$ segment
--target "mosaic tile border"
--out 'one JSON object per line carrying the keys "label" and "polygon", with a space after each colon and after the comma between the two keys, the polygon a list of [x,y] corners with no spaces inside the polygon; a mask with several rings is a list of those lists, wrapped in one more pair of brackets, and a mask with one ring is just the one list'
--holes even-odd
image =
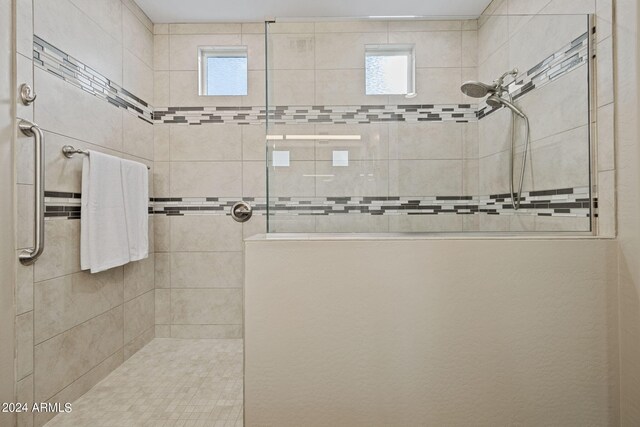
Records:
{"label": "mosaic tile border", "polygon": [[[371,197],[278,197],[269,207],[269,214],[276,216],[294,216],[363,215],[472,215],[480,214],[501,215],[572,217],[588,218],[591,214],[591,203],[589,197],[589,187],[576,187],[523,193],[521,200],[521,208],[517,213],[512,208],[510,194],[500,194],[479,196]],[[230,208],[240,198],[208,197],[178,197],[174,198],[150,198],[149,214],[172,216],[199,215],[230,215]],[[80,219],[80,193],[45,192],[45,218],[50,219]],[[267,215],[267,198],[246,197],[242,199],[251,203],[257,215]],[[594,199],[594,210],[598,201]]]}
{"label": "mosaic tile border", "polygon": [[[45,220],[58,219],[80,219],[81,213],[81,194],[69,192],[45,191],[45,199],[44,197],[45,209],[44,214]],[[150,200],[149,214],[153,214],[153,206]]]}
{"label": "mosaic tile border", "polygon": [[[375,197],[280,197],[275,199],[269,207],[269,213],[276,216],[283,215],[331,215],[354,214],[379,215],[440,215],[444,214],[469,215],[484,213],[492,215],[523,215],[589,217],[591,213],[588,187],[558,189],[523,193],[521,200],[521,209],[516,213],[511,206],[511,194],[502,194],[478,196]],[[197,215],[209,214],[228,215],[230,207],[239,199],[211,197],[207,198],[154,198],[154,214],[162,214],[170,216]],[[266,198],[243,198],[252,204],[256,213],[266,214],[267,202]]]}
{"label": "mosaic tile border", "polygon": [[[509,92],[515,101],[516,100],[533,90],[541,88],[587,63],[589,56],[589,33],[586,32],[577,38],[552,55],[548,57],[526,72],[518,76],[508,87]],[[484,102],[479,106],[477,115],[479,120],[496,111],[504,107],[492,108]]]}
{"label": "mosaic tile border", "polygon": [[[175,124],[194,125],[231,123],[241,125],[264,124],[268,118],[265,106],[236,107],[154,107],[104,76],[92,68],[34,34],[33,57],[36,65],[71,84],[117,107],[122,108],[151,124]],[[321,106],[276,106],[269,110],[269,120],[278,125],[323,123],[328,124],[363,124],[387,122],[452,122],[465,123],[478,121],[502,107],[493,108],[483,104],[416,104],[394,105]],[[509,86],[509,92],[516,99],[555,80],[581,66],[586,64],[589,56],[589,33],[586,32],[515,79]]]}
{"label": "mosaic tile border", "polygon": [[[408,122],[451,121],[461,123],[473,122],[477,120],[477,104],[411,104],[409,105],[369,105],[347,106],[277,106],[269,110],[269,121],[276,125],[299,124],[364,124],[386,122]],[[267,110],[263,107],[167,107],[154,110],[154,123],[159,124],[176,124],[197,125],[213,123],[234,123],[242,125],[265,124],[267,117]]]}
{"label": "mosaic tile border", "polygon": [[153,125],[153,107],[146,102],[104,76],[92,68],[52,45],[34,34],[33,51],[33,59],[35,65],[92,95],[104,100],[114,106],[125,110],[148,123]]}

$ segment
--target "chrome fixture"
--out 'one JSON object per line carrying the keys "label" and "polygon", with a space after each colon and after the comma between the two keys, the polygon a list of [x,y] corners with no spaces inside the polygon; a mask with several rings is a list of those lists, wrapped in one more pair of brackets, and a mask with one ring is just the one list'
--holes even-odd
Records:
{"label": "chrome fixture", "polygon": [[67,145],[63,146],[62,151],[63,155],[67,158],[72,158],[76,154],[80,154],[89,155],[89,154],[88,150],[77,149],[74,147],[70,145]]}
{"label": "chrome fixture", "polygon": [[498,89],[493,85],[488,85],[484,83],[480,82],[472,81],[468,81],[463,84],[461,88],[462,92],[466,95],[475,98],[482,98],[486,96],[490,93],[495,93]]}
{"label": "chrome fixture", "polygon": [[234,220],[241,223],[248,221],[252,217],[253,209],[250,204],[244,201],[240,201],[236,203],[231,207],[231,215]]}
{"label": "chrome fixture", "polygon": [[24,83],[20,87],[20,99],[23,105],[27,106],[34,102],[36,100],[37,96],[29,84]]}
{"label": "chrome fixture", "polygon": [[505,106],[514,112],[515,114],[524,119],[527,119],[526,115],[511,101],[511,96],[509,96],[509,100],[503,98],[498,96],[497,94],[493,94],[487,98],[486,103],[490,106],[494,108],[498,108],[501,106]]}
{"label": "chrome fixture", "polygon": [[[62,147],[62,151],[63,155],[67,158],[73,158],[75,154],[89,155],[89,151],[87,150],[78,149],[70,145],[66,145]],[[150,166],[147,166],[147,169],[150,170]]]}
{"label": "chrome fixture", "polygon": [[501,77],[494,81],[492,85],[476,81],[469,81],[464,83],[461,87],[462,92],[468,96],[475,98],[482,98],[491,94],[496,94],[499,96],[506,92],[508,93],[508,89],[504,82],[505,79],[510,76],[515,77],[518,73],[518,68],[505,72]]}
{"label": "chrome fixture", "polygon": [[44,182],[45,172],[44,149],[44,136],[42,131],[37,124],[20,118],[19,125],[19,130],[25,135],[34,138],[34,169],[35,181],[34,190],[35,194],[34,225],[34,246],[21,252],[19,256],[19,261],[24,265],[31,265],[37,260],[44,250],[45,239],[44,226]]}
{"label": "chrome fixture", "polygon": [[[508,92],[508,85],[504,85],[504,80],[510,76],[514,78],[518,75],[518,69],[514,69],[505,73],[490,85],[485,83],[474,81],[465,82],[461,87],[462,92],[466,95],[475,98],[481,98],[488,96],[486,100],[487,105],[493,108],[499,108],[504,106],[510,110],[512,119],[511,127],[510,168],[510,189],[512,206],[516,211],[520,208],[522,192],[526,168],[527,157],[529,149],[530,139],[530,127],[529,120],[525,113],[518,107],[514,104],[512,95]],[[523,118],[525,125],[525,144],[517,193],[513,191],[515,186],[514,179],[515,127],[516,116]]]}

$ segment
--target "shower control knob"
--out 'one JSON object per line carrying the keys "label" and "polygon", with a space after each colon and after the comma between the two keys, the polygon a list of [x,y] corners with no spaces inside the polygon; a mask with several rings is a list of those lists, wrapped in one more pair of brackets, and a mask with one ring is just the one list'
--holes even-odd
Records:
{"label": "shower control knob", "polygon": [[231,207],[231,215],[234,220],[241,223],[248,221],[252,217],[253,209],[250,204],[244,201],[240,201],[236,203]]}

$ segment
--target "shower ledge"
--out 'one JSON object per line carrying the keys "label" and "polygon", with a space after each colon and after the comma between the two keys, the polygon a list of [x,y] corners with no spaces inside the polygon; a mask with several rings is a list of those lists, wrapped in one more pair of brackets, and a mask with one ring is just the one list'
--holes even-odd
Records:
{"label": "shower ledge", "polygon": [[543,233],[536,233],[531,235],[527,235],[512,233],[494,233],[489,234],[485,233],[282,233],[258,234],[244,239],[249,242],[264,241],[361,241],[410,240],[603,240],[610,240],[615,238],[595,236],[589,232],[579,233],[576,232],[563,234],[559,234],[555,232]]}

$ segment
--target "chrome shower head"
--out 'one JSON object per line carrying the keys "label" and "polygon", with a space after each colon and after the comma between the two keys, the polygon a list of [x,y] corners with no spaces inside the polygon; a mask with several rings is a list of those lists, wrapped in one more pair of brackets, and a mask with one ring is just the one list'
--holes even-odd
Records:
{"label": "chrome shower head", "polygon": [[509,76],[517,76],[518,70],[515,69],[505,72],[501,77],[494,81],[491,85],[477,81],[466,81],[461,87],[461,91],[467,96],[475,98],[483,98],[488,95],[503,95],[501,94],[508,90],[504,83],[505,78]]}
{"label": "chrome shower head", "polygon": [[466,95],[475,98],[482,98],[497,91],[496,86],[486,84],[481,82],[473,81],[469,81],[464,83],[461,87],[461,91]]}

